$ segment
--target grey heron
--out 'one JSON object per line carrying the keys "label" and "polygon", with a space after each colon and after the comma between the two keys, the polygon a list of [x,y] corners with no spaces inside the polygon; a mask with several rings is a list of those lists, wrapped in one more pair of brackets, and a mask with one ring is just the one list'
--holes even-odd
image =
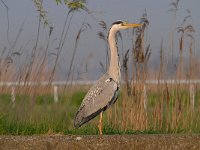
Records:
{"label": "grey heron", "polygon": [[117,21],[112,24],[112,25],[109,31],[108,36],[108,41],[110,49],[110,65],[107,72],[92,86],[84,98],[78,111],[77,111],[75,119],[74,124],[75,127],[79,127],[81,126],[95,117],[100,114],[99,122],[98,126],[100,135],[102,135],[102,118],[103,112],[116,102],[118,95],[120,84],[121,75],[120,70],[120,64],[119,57],[116,40],[116,34],[119,30],[124,29],[139,27],[142,25],[138,24],[134,24],[122,21]]}

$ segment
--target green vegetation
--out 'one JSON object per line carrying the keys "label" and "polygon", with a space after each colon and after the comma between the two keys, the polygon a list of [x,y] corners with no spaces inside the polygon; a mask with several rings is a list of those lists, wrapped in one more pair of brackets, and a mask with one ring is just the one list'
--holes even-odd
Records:
{"label": "green vegetation", "polygon": [[[97,125],[98,121],[98,117],[76,130],[73,126],[73,121],[76,112],[86,92],[82,91],[74,91],[67,95],[59,97],[59,101],[55,103],[52,95],[44,95],[46,96],[38,95],[34,100],[31,96],[25,95],[21,96],[17,95],[15,104],[11,102],[11,96],[8,94],[0,94],[0,134],[22,135],[45,134],[55,134],[59,133],[64,134],[98,134],[98,130]],[[181,106],[182,106],[181,110],[175,110],[178,104],[173,97],[173,91],[169,103],[159,101],[157,97],[162,97],[156,92],[149,92],[148,97],[147,109],[145,110],[140,106],[142,103],[135,102],[134,99],[127,99],[122,90],[118,101],[112,107],[104,113],[104,128],[103,130],[104,134],[140,134],[144,133],[147,134],[170,133],[200,133],[199,102],[200,96],[199,92],[196,93],[195,98],[195,107],[192,111],[188,105],[188,91],[182,91],[181,98],[182,99]],[[135,116],[139,116],[136,119]]]}

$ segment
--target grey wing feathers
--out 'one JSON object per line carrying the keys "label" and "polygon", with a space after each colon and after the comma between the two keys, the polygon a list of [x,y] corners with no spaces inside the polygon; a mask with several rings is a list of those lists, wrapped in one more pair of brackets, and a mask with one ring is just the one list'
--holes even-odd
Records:
{"label": "grey wing feathers", "polygon": [[81,105],[76,115],[75,121],[74,124],[75,127],[79,127],[83,124],[87,122],[96,116],[101,112],[105,110],[116,101],[117,98],[119,85],[113,80],[108,76],[110,75],[106,74],[103,77],[98,80],[96,84],[92,86],[92,87],[88,92],[83,100]]}

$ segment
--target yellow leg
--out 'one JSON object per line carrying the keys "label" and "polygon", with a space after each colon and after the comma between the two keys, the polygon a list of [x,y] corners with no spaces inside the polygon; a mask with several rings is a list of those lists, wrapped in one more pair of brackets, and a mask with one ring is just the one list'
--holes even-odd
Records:
{"label": "yellow leg", "polygon": [[100,115],[98,127],[99,129],[99,134],[102,135],[102,122],[103,112],[101,112]]}

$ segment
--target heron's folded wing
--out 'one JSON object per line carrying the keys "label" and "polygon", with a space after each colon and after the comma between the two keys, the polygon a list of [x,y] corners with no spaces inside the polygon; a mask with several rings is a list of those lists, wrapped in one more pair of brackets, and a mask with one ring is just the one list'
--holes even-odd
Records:
{"label": "heron's folded wing", "polygon": [[79,126],[90,120],[96,116],[102,111],[106,110],[110,105],[114,103],[117,97],[118,93],[118,86],[116,82],[110,78],[104,79],[106,78],[103,78],[97,82],[88,92],[83,100],[83,101],[79,110],[77,113],[75,121],[75,124],[79,124]]}
{"label": "heron's folded wing", "polygon": [[106,82],[102,85],[103,86],[98,88],[100,88],[97,93],[91,95],[85,104],[85,115],[88,116],[98,111],[103,109],[104,110],[108,108],[113,102],[114,101],[116,100],[118,92],[118,87],[117,83],[113,80],[109,80],[111,81],[104,81]]}

